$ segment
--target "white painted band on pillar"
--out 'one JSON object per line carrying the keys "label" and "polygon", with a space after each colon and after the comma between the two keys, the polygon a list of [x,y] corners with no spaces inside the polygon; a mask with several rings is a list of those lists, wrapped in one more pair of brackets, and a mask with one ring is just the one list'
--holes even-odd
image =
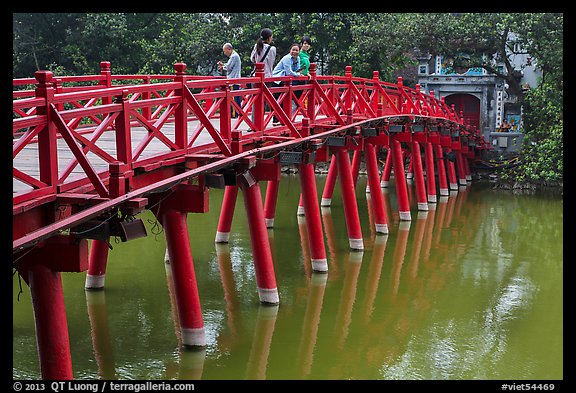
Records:
{"label": "white painted band on pillar", "polygon": [[327,259],[311,259],[312,270],[315,272],[323,273],[328,271],[328,268]]}
{"label": "white painted band on pillar", "polygon": [[299,205],[297,211],[297,215],[301,215],[301,216],[305,215],[304,207]]}
{"label": "white painted band on pillar", "polygon": [[428,203],[436,203],[437,201],[437,196],[434,194],[428,194]]}
{"label": "white painted band on pillar", "polygon": [[365,191],[365,193],[370,193],[370,187],[371,186],[367,185]]}
{"label": "white painted band on pillar", "polygon": [[459,184],[463,186],[466,186],[467,185],[466,178],[459,178]]}
{"label": "white painted band on pillar", "polygon": [[230,232],[221,232],[217,231],[215,239],[216,244],[217,243],[228,243],[229,241]]}
{"label": "white painted band on pillar", "polygon": [[413,177],[413,172],[409,172],[407,173],[406,174],[406,178],[408,179],[412,179]]}
{"label": "white painted band on pillar", "polygon": [[362,250],[364,249],[363,240],[362,238],[358,239],[355,239],[349,238],[349,245],[351,249],[356,250]]}
{"label": "white painted band on pillar", "polygon": [[428,204],[426,203],[420,203],[420,202],[416,205],[418,205],[418,210],[425,211],[429,210],[428,209]]}
{"label": "white painted band on pillar", "polygon": [[446,188],[440,188],[439,192],[441,196],[448,196],[449,194],[449,190]]}
{"label": "white painted band on pillar", "polygon": [[274,224],[274,218],[266,218],[265,220],[265,224],[267,228],[273,228]]}
{"label": "white painted band on pillar", "polygon": [[401,221],[411,221],[411,215],[410,211],[400,211],[399,213],[399,217]]}
{"label": "white painted band on pillar", "polygon": [[322,200],[320,202],[320,206],[330,206],[332,203],[332,198],[322,198]]}
{"label": "white painted band on pillar", "polygon": [[104,288],[105,280],[105,275],[93,275],[87,274],[86,276],[85,285],[85,289],[99,289]]}
{"label": "white painted band on pillar", "polygon": [[201,347],[206,346],[206,340],[205,331],[204,327],[200,328],[187,328],[181,327],[182,344],[186,346],[197,346]]}
{"label": "white painted band on pillar", "polygon": [[457,190],[458,188],[458,184],[456,183],[449,183],[449,186],[450,190]]}
{"label": "white painted band on pillar", "polygon": [[388,187],[388,183],[390,182],[386,181],[381,181],[380,184],[381,188],[386,188]]}
{"label": "white painted band on pillar", "polygon": [[165,252],[164,261],[167,264],[171,263],[170,262],[168,247]]}
{"label": "white painted band on pillar", "polygon": [[470,182],[472,181],[472,176],[470,175],[466,175],[466,180]]}
{"label": "white painted band on pillar", "polygon": [[258,291],[259,299],[261,303],[273,304],[278,304],[279,302],[279,297],[277,288],[270,289],[262,288],[258,288]]}
{"label": "white painted band on pillar", "polygon": [[386,224],[375,224],[375,229],[377,233],[386,234],[388,234],[389,233],[388,229],[388,225]]}

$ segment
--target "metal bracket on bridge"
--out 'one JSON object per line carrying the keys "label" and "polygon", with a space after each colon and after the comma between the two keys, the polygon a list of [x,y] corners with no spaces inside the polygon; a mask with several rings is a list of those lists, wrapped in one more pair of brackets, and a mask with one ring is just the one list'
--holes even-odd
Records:
{"label": "metal bracket on bridge", "polygon": [[388,130],[389,133],[399,133],[404,132],[404,126],[402,125],[389,125]]}
{"label": "metal bracket on bridge", "polygon": [[366,127],[368,128],[362,128],[361,130],[361,134],[365,137],[374,137],[379,135],[379,130],[376,128],[370,128]]}
{"label": "metal bracket on bridge", "polygon": [[291,151],[281,151],[279,155],[279,160],[281,165],[300,164],[312,164],[315,162],[316,154],[315,152]]}
{"label": "metal bracket on bridge", "polygon": [[331,136],[327,138],[327,145],[329,146],[338,147],[342,147],[346,146],[346,137],[339,137]]}
{"label": "metal bracket on bridge", "polygon": [[303,152],[301,151],[281,151],[279,154],[279,158],[280,164],[284,165],[293,164],[297,164],[302,163],[303,157]]}
{"label": "metal bracket on bridge", "polygon": [[424,126],[422,125],[411,125],[410,127],[412,132],[415,133],[419,133],[424,132]]}

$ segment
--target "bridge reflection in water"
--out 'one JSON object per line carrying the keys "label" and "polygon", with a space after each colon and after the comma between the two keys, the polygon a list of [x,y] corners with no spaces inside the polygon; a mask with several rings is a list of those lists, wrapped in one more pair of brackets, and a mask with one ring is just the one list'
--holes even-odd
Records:
{"label": "bridge reflection in water", "polygon": [[[502,207],[499,214],[481,186],[461,187],[458,193],[442,198],[427,211],[418,213],[412,222],[400,221],[398,212],[390,214],[389,234],[366,233],[364,251],[350,251],[341,204],[321,208],[330,265],[328,274],[311,272],[306,218],[296,215],[293,208],[300,195],[293,176],[284,176],[280,188],[275,228],[267,230],[283,302],[279,305],[258,305],[254,276],[246,218],[240,215],[233,222],[229,245],[211,243],[218,213],[193,215],[188,218],[208,343],[203,350],[190,350],[174,344],[174,336],[180,340],[179,321],[173,293],[170,264],[164,261],[165,239],[160,235],[125,243],[113,243],[105,291],[86,291],[85,302],[78,295],[83,283],[76,273],[63,275],[69,320],[75,378],[132,379],[458,379],[547,378],[561,377],[561,347],[551,333],[537,344],[538,326],[526,329],[535,319],[531,314],[542,307],[537,291],[561,300],[561,292],[544,285],[550,277],[539,277],[526,271],[525,259],[505,251],[515,247],[512,241],[503,246],[509,226],[502,225],[504,220],[527,221],[523,215],[511,218]],[[15,377],[38,378],[33,345],[18,347],[23,338],[15,332]],[[363,197],[366,178],[360,175],[356,192],[363,226],[372,220],[370,193]],[[550,304],[550,333],[561,331],[561,309]],[[532,250],[532,257],[546,265],[541,268],[552,272],[559,259],[544,260]],[[387,206],[396,204],[393,188],[382,193]],[[23,313],[31,313],[27,298],[14,305]],[[211,193],[211,203],[219,205],[223,193]],[[518,365],[509,364],[509,358],[522,359]],[[167,280],[157,280],[164,273]],[[299,226],[298,234],[290,229]],[[410,199],[413,208],[417,199]]]}

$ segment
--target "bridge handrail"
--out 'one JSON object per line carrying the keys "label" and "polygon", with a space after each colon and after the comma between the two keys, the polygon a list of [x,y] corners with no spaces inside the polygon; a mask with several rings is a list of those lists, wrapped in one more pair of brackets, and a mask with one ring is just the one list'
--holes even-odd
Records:
{"label": "bridge handrail", "polygon": [[[409,114],[439,116],[462,123],[456,114],[443,101],[403,85],[400,80],[397,84],[378,80],[376,73],[373,79],[352,77],[350,68],[344,76],[318,76],[293,78],[289,76],[264,78],[263,74],[231,80],[226,78],[183,75],[185,66],[179,66],[175,75],[119,75],[121,80],[158,80],[154,83],[118,85],[97,85],[57,91],[52,74],[44,73],[35,78],[38,87],[34,90],[35,98],[13,99],[14,118],[13,123],[14,142],[13,159],[27,144],[38,143],[38,136],[50,120],[54,137],[65,139],[74,156],[64,171],[50,180],[36,180],[14,169],[14,178],[31,186],[33,190],[29,195],[17,194],[14,200],[22,202],[58,185],[63,190],[72,188],[68,184],[78,185],[93,183],[103,195],[108,192],[99,177],[107,178],[107,170],[89,175],[90,169],[85,156],[89,152],[97,155],[109,164],[119,161],[132,166],[147,165],[154,159],[141,155],[153,137],[161,140],[168,150],[153,157],[169,158],[177,155],[179,151],[190,151],[202,131],[207,130],[213,138],[216,151],[226,155],[231,154],[230,134],[243,121],[247,121],[257,99],[262,100],[266,89],[275,96],[279,94],[273,113],[284,110],[290,135],[299,136],[294,117],[299,113],[314,117],[320,114],[344,124],[344,117],[351,114],[360,118],[376,117],[379,102],[384,105],[384,114],[392,115]],[[136,125],[148,128],[148,135],[133,149],[130,142],[116,146],[117,157],[111,156],[96,145],[96,141],[105,131],[114,130],[117,140],[130,140],[131,127]],[[299,90],[310,95],[312,106],[307,113],[300,106],[294,111],[286,105],[294,98],[294,92]],[[242,97],[241,118],[233,122],[226,116],[234,97]],[[89,176],[82,181],[67,180],[73,168],[80,164]],[[180,129],[171,141],[161,128],[168,122],[175,122]],[[265,82],[304,80],[306,84],[265,87],[259,84]],[[93,75],[81,77],[72,77],[67,80],[111,80],[117,77]],[[189,129],[180,123],[182,118],[200,120],[195,129]],[[254,85],[251,89],[229,90],[231,84]],[[220,126],[218,131],[209,122],[219,118]],[[17,85],[29,82],[30,77],[16,80]],[[265,122],[271,122],[271,114],[267,114]],[[179,108],[187,109],[178,115]],[[256,121],[255,126],[264,127]],[[77,148],[72,143],[81,144]]]}

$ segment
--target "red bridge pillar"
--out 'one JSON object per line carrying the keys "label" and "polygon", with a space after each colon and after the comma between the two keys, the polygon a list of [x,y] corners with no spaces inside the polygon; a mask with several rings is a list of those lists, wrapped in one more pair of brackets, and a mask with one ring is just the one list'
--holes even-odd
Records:
{"label": "red bridge pillar", "polygon": [[[157,193],[151,201],[152,206],[156,206],[152,210],[161,223],[165,232],[168,255],[165,262],[170,264],[180,327],[182,345],[194,348],[203,348],[206,344],[206,340],[199,295],[195,273],[187,222],[187,213],[204,213],[208,211],[209,204],[208,189],[203,186],[181,183],[174,188],[167,196]],[[161,205],[158,201],[162,201]]]}
{"label": "red bridge pillar", "polygon": [[379,173],[376,155],[376,147],[371,143],[365,141],[365,157],[367,169],[368,180],[374,213],[374,225],[377,233],[386,234],[388,233],[388,228],[386,216],[384,208],[384,204],[382,191],[380,187]]}
{"label": "red bridge pillar", "polygon": [[233,218],[237,198],[238,190],[238,186],[226,186],[225,188],[221,210],[215,240],[216,243],[228,243],[229,239],[230,231]]}
{"label": "red bridge pillar", "polygon": [[412,140],[412,157],[411,162],[413,162],[414,180],[415,178],[416,186],[417,200],[418,210],[424,211],[428,210],[427,198],[424,179],[422,163],[420,146],[419,142]]}
{"label": "red bridge pillar", "polygon": [[381,188],[387,188],[388,186],[392,168],[392,158],[391,149],[388,145],[386,159],[383,170],[381,178],[380,183]]}
{"label": "red bridge pillar", "polygon": [[264,304],[279,304],[279,298],[275,277],[272,256],[265,221],[259,184],[248,169],[247,171],[237,177],[244,196],[244,201],[250,235],[256,276],[257,286],[260,302]]}
{"label": "red bridge pillar", "polygon": [[89,266],[85,281],[85,289],[100,289],[104,288],[106,270],[109,247],[107,242],[94,239],[91,243],[89,262]]}
{"label": "red bridge pillar", "polygon": [[38,264],[30,269],[28,278],[33,302],[34,316],[36,327],[36,334],[42,379],[67,380],[73,379],[71,356],[66,313],[60,272],[51,271],[48,267]]}
{"label": "red bridge pillar", "polygon": [[438,172],[439,192],[440,196],[449,196],[449,191],[447,182],[445,160],[443,154],[443,149],[441,145],[436,145],[436,160]]}
{"label": "red bridge pillar", "polygon": [[267,185],[264,208],[265,222],[267,228],[272,228],[274,225],[275,212],[276,206],[279,187],[279,180],[268,180]]}
{"label": "red bridge pillar", "polygon": [[425,145],[425,155],[426,173],[427,189],[428,193],[427,195],[427,199],[429,203],[436,203],[437,201],[435,176],[434,159],[433,147],[432,143],[428,141]]}
{"label": "red bridge pillar", "polygon": [[169,210],[162,215],[162,223],[165,233],[175,292],[183,346],[202,347],[206,346],[206,341],[198,290],[195,274],[186,218],[188,214],[175,210]]}
{"label": "red bridge pillar", "polygon": [[[321,220],[320,209],[317,198],[317,191],[314,168],[314,164],[310,163],[303,163],[299,165],[299,173],[301,184],[301,198],[306,219],[308,237],[310,250],[312,269],[316,272],[327,272],[328,268]],[[302,134],[304,137],[309,135],[309,121],[305,117],[302,122]]]}
{"label": "red bridge pillar", "polygon": [[406,181],[401,143],[392,136],[390,141],[396,187],[396,191],[398,200],[399,214],[400,220],[405,221],[411,221],[411,216],[407,191]]}
{"label": "red bridge pillar", "polygon": [[33,307],[36,332],[36,339],[42,379],[53,380],[69,380],[73,379],[69,337],[61,276],[61,272],[82,272],[88,269],[88,241],[84,239],[77,239],[71,236],[64,236],[58,235],[50,238],[31,249],[23,251],[24,255],[17,257],[16,268],[30,288]]}
{"label": "red bridge pillar", "polygon": [[321,201],[321,205],[326,207],[331,205],[331,201],[336,180],[337,176],[337,171],[338,171],[336,163],[336,158],[333,154],[330,163],[328,173],[324,187],[322,196]]}
{"label": "red bridge pillar", "polygon": [[351,249],[360,250],[364,249],[358,210],[352,173],[348,151],[346,148],[336,148],[335,153],[338,172],[338,176],[340,183],[347,229],[349,240],[349,245]]}

